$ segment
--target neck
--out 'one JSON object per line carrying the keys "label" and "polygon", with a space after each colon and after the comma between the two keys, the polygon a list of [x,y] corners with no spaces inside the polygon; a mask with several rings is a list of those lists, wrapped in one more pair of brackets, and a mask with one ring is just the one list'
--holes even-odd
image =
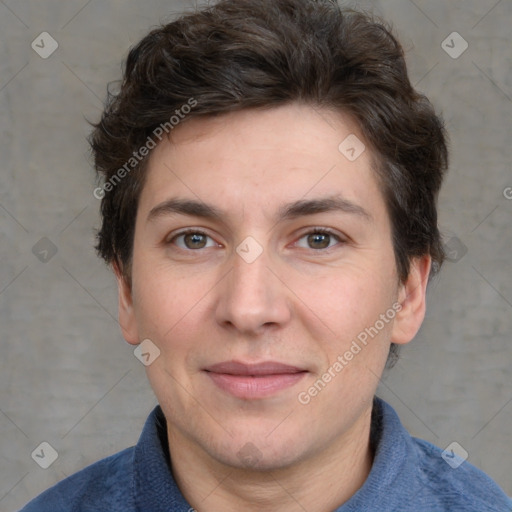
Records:
{"label": "neck", "polygon": [[285,468],[263,471],[241,469],[226,465],[211,457],[195,443],[167,426],[173,473],[179,489],[190,504],[199,512],[233,512],[241,510],[252,512],[268,512],[278,510],[282,512],[305,510],[319,512],[329,512],[337,508],[350,499],[364,483],[371,469],[373,457],[370,445],[371,407],[355,423],[351,431],[336,439],[324,450]]}

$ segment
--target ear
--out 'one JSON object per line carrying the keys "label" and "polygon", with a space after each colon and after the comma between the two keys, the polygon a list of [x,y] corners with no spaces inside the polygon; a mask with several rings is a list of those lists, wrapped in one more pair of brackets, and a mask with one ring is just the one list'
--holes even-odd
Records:
{"label": "ear", "polygon": [[124,339],[129,343],[135,345],[140,343],[133,304],[133,301],[131,288],[125,276],[124,276],[117,263],[113,263],[113,268],[116,278],[118,286],[118,312],[119,322]]}
{"label": "ear", "polygon": [[400,285],[398,297],[398,302],[401,306],[394,320],[391,338],[392,342],[398,344],[405,344],[411,341],[417,333],[424,319],[426,307],[426,291],[431,265],[431,259],[430,255],[424,255],[423,257],[412,259],[408,278],[405,283]]}

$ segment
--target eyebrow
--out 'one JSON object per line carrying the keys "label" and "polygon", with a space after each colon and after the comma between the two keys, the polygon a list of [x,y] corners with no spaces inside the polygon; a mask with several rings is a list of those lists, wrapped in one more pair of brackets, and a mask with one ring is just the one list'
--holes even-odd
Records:
{"label": "eyebrow", "polygon": [[278,216],[278,220],[290,220],[302,216],[311,215],[319,213],[332,212],[341,212],[356,215],[368,221],[372,221],[372,216],[361,206],[353,202],[339,196],[328,197],[306,200],[301,200],[285,205],[279,209]]}
{"label": "eyebrow", "polygon": [[[329,212],[340,212],[355,215],[367,221],[371,221],[373,219],[369,212],[359,205],[347,199],[337,196],[311,199],[307,200],[303,199],[290,203],[284,205],[279,208],[277,215],[277,221],[290,220],[303,216]],[[212,205],[196,200],[177,198],[172,198],[161,203],[152,208],[147,217],[147,222],[153,221],[161,217],[168,215],[177,214],[198,217],[208,219],[222,219],[227,215],[220,209]]]}

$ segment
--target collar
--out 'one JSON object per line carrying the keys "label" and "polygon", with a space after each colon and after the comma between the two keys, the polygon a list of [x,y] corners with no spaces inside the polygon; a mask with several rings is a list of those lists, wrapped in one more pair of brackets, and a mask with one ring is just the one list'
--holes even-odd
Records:
{"label": "collar", "polygon": [[[400,475],[408,474],[410,478],[417,469],[417,454],[411,445],[412,440],[405,430],[392,407],[375,396],[372,410],[371,443],[374,450],[374,461],[369,476],[363,485],[350,500],[340,507],[336,512],[352,512],[366,510],[394,510],[400,508],[408,496],[411,500],[417,491],[411,487],[397,494],[397,487],[402,487]],[[192,509],[179,490],[172,474],[168,446],[165,416],[158,405],[148,417],[134,453],[133,495],[137,510],[157,512],[187,512]]]}
{"label": "collar", "polygon": [[[344,504],[334,512],[347,512],[403,510],[404,502],[409,505],[418,491],[415,486],[416,479],[412,476],[417,472],[419,463],[418,456],[413,440],[402,425],[399,418],[393,408],[381,399],[375,397],[373,402],[371,432],[371,444],[374,451],[374,459],[370,473],[361,488]],[[404,486],[404,476],[405,476],[408,484]]]}
{"label": "collar", "polygon": [[133,494],[137,510],[144,512],[150,510],[154,512],[182,512],[189,512],[191,508],[182,495],[173,477],[170,464],[165,417],[161,408],[157,406],[148,417],[134,452],[134,465]]}

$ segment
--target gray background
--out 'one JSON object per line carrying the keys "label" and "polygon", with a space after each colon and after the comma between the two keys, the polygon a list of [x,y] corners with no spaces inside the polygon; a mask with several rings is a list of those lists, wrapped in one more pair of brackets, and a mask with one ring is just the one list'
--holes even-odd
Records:
{"label": "gray background", "polygon": [[[152,27],[185,9],[194,9],[193,3],[161,0],[55,1],[0,1],[0,349],[0,511],[13,511],[53,483],[98,459],[135,443],[147,415],[156,403],[141,363],[133,356],[133,348],[122,340],[116,318],[116,288],[112,275],[95,255],[93,228],[98,226],[98,202],[93,196],[94,178],[85,138],[89,130],[85,119],[98,120],[108,81],[120,78],[120,63],[129,48]],[[469,461],[480,467],[512,495],[512,345],[510,341],[512,324],[512,202],[503,195],[507,187],[511,187],[512,41],[512,2],[491,0],[390,0],[357,2],[391,21],[406,49],[412,82],[430,97],[445,118],[451,137],[451,168],[440,199],[440,224],[451,249],[458,249],[458,261],[448,262],[428,292],[428,316],[416,340],[403,351],[401,361],[382,383],[380,394],[396,408],[409,431],[444,448],[455,440],[469,452]],[[30,454],[44,440],[58,451],[58,459],[46,471],[37,465]],[[42,31],[48,31],[60,45],[54,54],[44,60],[30,46]],[[440,45],[455,30],[470,44],[467,50],[455,60]],[[43,237],[50,239],[57,251],[52,257],[51,246]]]}

